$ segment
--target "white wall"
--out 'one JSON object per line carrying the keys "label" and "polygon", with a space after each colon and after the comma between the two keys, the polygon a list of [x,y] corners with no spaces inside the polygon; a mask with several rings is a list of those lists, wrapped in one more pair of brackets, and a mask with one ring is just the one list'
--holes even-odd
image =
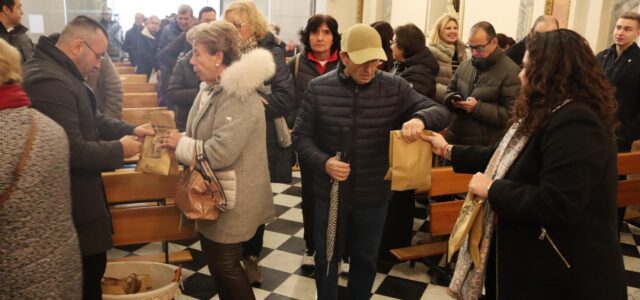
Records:
{"label": "white wall", "polygon": [[579,33],[587,39],[593,51],[596,52],[605,48],[606,46],[607,35],[610,34],[608,26],[611,12],[611,0],[591,0],[589,1],[572,1],[568,25],[569,28]]}
{"label": "white wall", "polygon": [[466,0],[464,3],[464,9],[461,13],[463,14],[462,36],[462,41],[465,42],[469,39],[469,29],[476,23],[482,21],[488,21],[493,25],[497,33],[503,33],[509,36],[516,36],[518,24],[519,1],[511,0]]}
{"label": "white wall", "polygon": [[310,14],[310,0],[271,0],[270,19],[270,23],[279,25],[281,29],[280,36],[285,43],[290,39],[297,43],[299,40],[298,32],[305,26]]}
{"label": "white wall", "polygon": [[[55,32],[59,32],[65,27],[64,10],[64,0],[59,0],[39,1],[37,0],[22,0],[24,13],[22,19],[22,23],[27,27],[32,27],[29,23],[28,15],[43,15],[44,35],[48,35]],[[30,38],[35,42],[38,40],[39,36],[43,34],[43,33],[29,33]]]}
{"label": "white wall", "polygon": [[425,25],[423,29],[425,33],[425,35],[429,35],[434,24],[436,20],[442,16],[443,14],[447,12],[447,1],[439,0],[429,0],[428,3],[427,13]]}
{"label": "white wall", "polygon": [[427,11],[427,7],[428,1],[423,0],[419,1],[413,0],[394,0],[392,3],[391,18],[389,22],[393,28],[409,23],[413,23],[424,31],[424,25],[426,22]]}
{"label": "white wall", "polygon": [[[321,13],[328,14],[332,16],[338,21],[339,27],[339,31],[342,32],[346,31],[347,29],[356,24],[357,0],[319,0],[316,4],[317,13]],[[324,8],[324,11],[320,11],[319,8]]]}
{"label": "white wall", "polygon": [[376,21],[381,20],[382,12],[382,0],[365,0],[363,7],[363,23],[370,24]]}

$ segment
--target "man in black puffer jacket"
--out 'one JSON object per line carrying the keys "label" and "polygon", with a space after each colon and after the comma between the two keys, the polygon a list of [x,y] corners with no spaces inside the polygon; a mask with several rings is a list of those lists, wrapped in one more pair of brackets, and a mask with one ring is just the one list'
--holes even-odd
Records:
{"label": "man in black puffer jacket", "polygon": [[[369,25],[357,24],[343,34],[339,68],[312,80],[296,120],[293,133],[294,145],[301,158],[315,170],[314,186],[316,197],[314,238],[316,249],[316,282],[319,299],[337,299],[337,268],[345,240],[349,239],[350,270],[348,291],[350,299],[369,299],[376,272],[377,256],[388,204],[391,196],[390,182],[383,180],[388,168],[389,131],[402,128],[405,141],[414,142],[425,128],[437,131],[441,130],[449,123],[449,112],[442,105],[415,92],[403,78],[376,70],[377,65],[386,58],[378,33]],[[336,226],[328,226],[335,223],[334,216],[329,216],[329,195],[333,179],[339,182],[340,203]],[[327,230],[337,229],[336,239],[327,241]],[[349,163],[341,161],[335,156],[338,151],[346,153]],[[333,259],[327,263],[327,247],[334,246]]]}

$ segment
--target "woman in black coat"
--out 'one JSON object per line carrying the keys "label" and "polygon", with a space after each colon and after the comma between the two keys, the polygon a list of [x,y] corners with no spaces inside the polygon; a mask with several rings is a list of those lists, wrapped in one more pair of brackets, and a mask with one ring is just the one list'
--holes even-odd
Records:
{"label": "woman in black coat", "polygon": [[411,23],[395,28],[395,35],[392,41],[391,48],[395,65],[391,72],[402,77],[408,81],[416,91],[430,98],[434,98],[436,91],[436,82],[435,77],[439,71],[439,65],[433,54],[426,46],[426,42],[424,34],[418,27]]}
{"label": "woman in black coat", "polygon": [[465,272],[465,260],[459,257],[469,257],[469,246],[462,245],[449,292],[465,298],[473,298],[481,294],[483,281],[488,298],[517,299],[627,299],[622,257],[616,225],[617,159],[614,130],[616,125],[613,93],[586,40],[573,31],[561,29],[537,35],[530,40],[521,73],[522,91],[515,108],[514,124],[499,144],[491,147],[450,145],[439,135],[423,137],[432,143],[436,153],[451,160],[455,171],[464,173],[485,172],[475,174],[469,184],[470,193],[488,202],[483,236],[479,247],[480,255],[478,268],[470,267],[472,272]]}

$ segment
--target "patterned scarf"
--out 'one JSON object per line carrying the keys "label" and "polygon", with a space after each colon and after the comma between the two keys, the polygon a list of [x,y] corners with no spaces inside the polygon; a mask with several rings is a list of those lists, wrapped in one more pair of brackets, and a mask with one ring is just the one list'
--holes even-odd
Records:
{"label": "patterned scarf", "polygon": [[[495,214],[491,209],[487,201],[484,201],[484,216],[478,216],[478,218],[483,218],[483,232],[479,247],[480,259],[480,263],[478,268],[474,268],[473,261],[470,253],[469,244],[469,239],[466,238],[460,249],[453,277],[448,290],[449,295],[457,299],[477,299],[481,296],[485,278],[488,255],[494,228]],[[523,135],[515,136],[519,123],[514,123],[505,135],[491,159],[484,173],[485,174],[495,180],[503,178],[528,141],[528,137]]]}
{"label": "patterned scarf", "polygon": [[[478,299],[482,294],[485,278],[489,251],[495,223],[495,214],[488,203],[488,201],[484,201],[484,216],[477,216],[483,218],[483,231],[479,246],[479,267],[475,269],[469,247],[469,239],[467,237],[461,246],[452,280],[447,291],[450,296],[459,299]],[[494,180],[502,179],[526,145],[528,141],[529,137],[524,135],[515,135],[519,126],[520,122],[515,122],[510,128],[504,136],[489,162],[484,174],[490,177]],[[568,99],[552,111],[555,112],[573,99]]]}
{"label": "patterned scarf", "polygon": [[241,54],[245,54],[251,51],[259,46],[258,43],[254,37],[252,37],[246,40],[242,40],[240,43]]}

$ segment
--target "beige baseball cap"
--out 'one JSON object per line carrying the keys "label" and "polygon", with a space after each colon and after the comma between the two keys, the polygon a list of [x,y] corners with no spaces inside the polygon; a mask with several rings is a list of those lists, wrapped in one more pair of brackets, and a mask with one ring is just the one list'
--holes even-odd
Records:
{"label": "beige baseball cap", "polygon": [[381,60],[386,61],[387,57],[382,47],[381,38],[377,31],[371,26],[364,24],[356,24],[350,28],[342,35],[341,42],[341,51],[348,53],[351,60],[356,64],[362,64],[369,61],[376,60]]}

